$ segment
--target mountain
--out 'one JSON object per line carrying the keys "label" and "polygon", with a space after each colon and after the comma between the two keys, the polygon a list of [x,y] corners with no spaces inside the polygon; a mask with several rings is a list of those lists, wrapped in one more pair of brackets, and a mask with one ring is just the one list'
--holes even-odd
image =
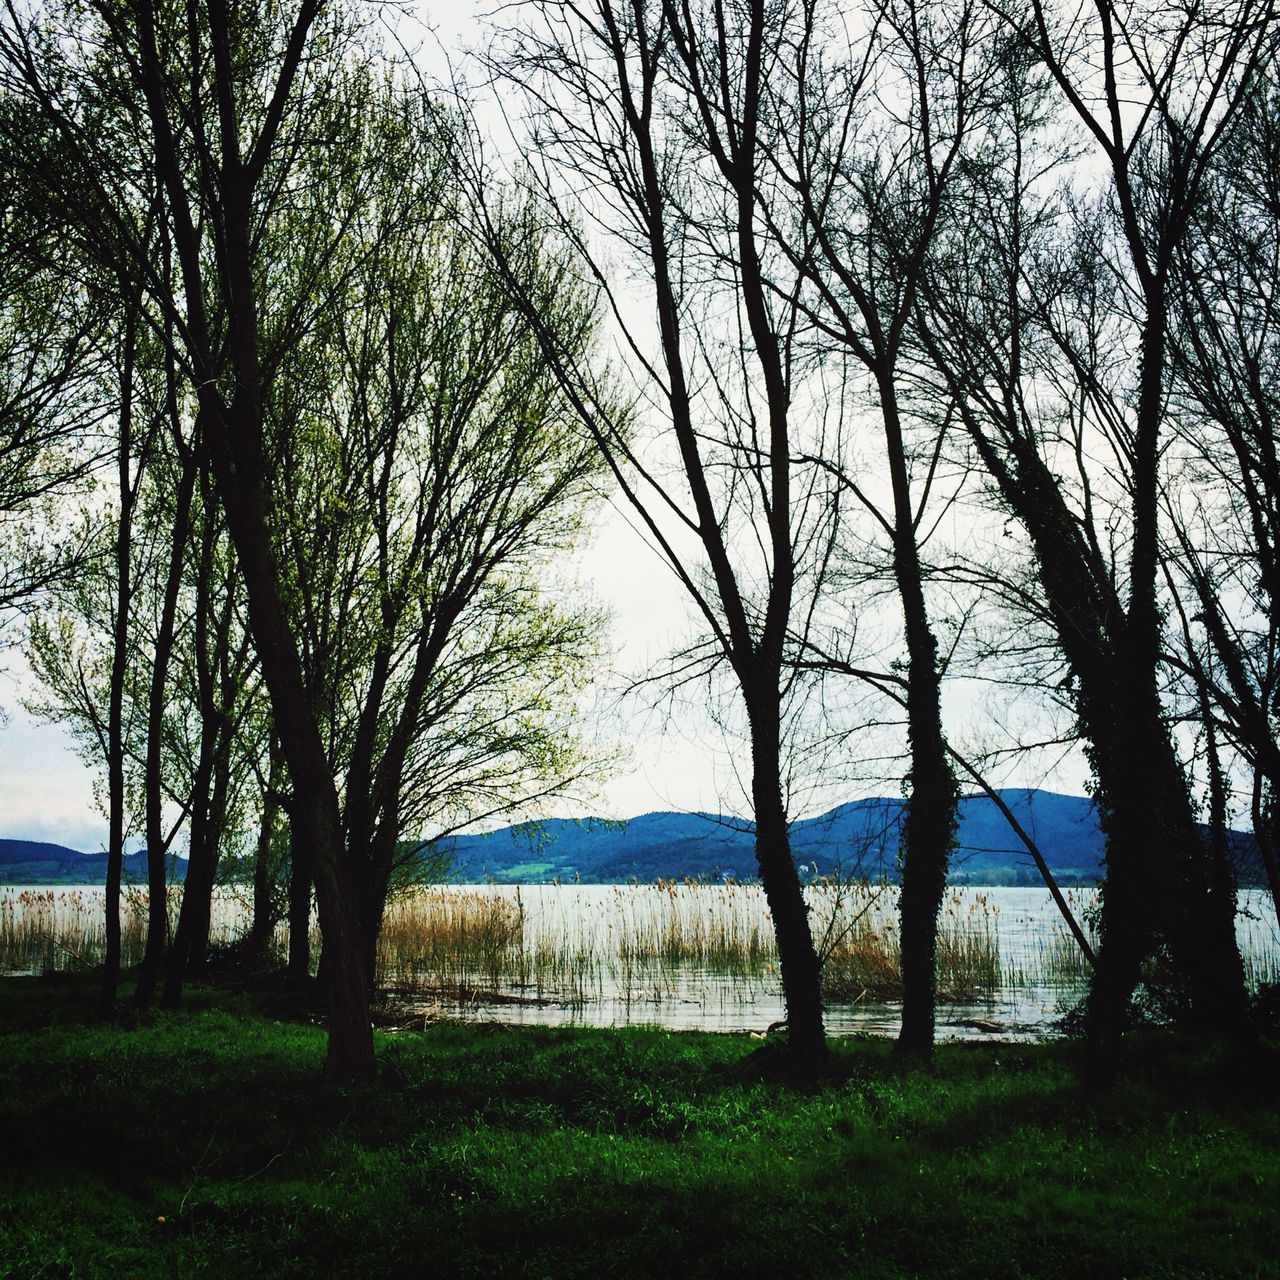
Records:
{"label": "mountain", "polygon": [[[551,819],[449,838],[440,845],[452,858],[449,880],[458,883],[536,883],[554,880],[610,883],[691,877],[698,880],[751,879],[757,875],[751,823],[704,813],[653,812],[623,822],[600,819]],[[792,854],[808,875],[853,874],[896,879],[899,830],[905,801],[880,797],[853,801],[792,825]],[[1041,790],[1008,788],[998,794],[1035,842],[1060,884],[1094,883],[1100,876],[1103,840],[1090,799]],[[1040,885],[1039,872],[995,803],[983,794],[960,799],[956,850],[951,857],[952,884]],[[82,854],[54,844],[0,839],[0,884],[101,884],[105,881],[106,854]],[[1231,839],[1243,884],[1263,883],[1251,836],[1232,832]],[[125,881],[146,882],[145,853],[126,855]],[[174,859],[176,880],[185,876],[186,860]]]}
{"label": "mountain", "polygon": [[[709,814],[656,812],[621,823],[598,819],[553,819],[507,827],[489,833],[455,837],[444,846],[453,858],[451,879],[462,882],[493,880],[509,884],[579,879],[589,883],[649,882],[659,878],[748,879],[757,876],[751,823]],[[792,824],[792,856],[811,876],[840,873],[897,879],[899,831],[905,804],[901,798],[876,797],[846,803],[820,816]],[[997,793],[1036,844],[1060,885],[1096,883],[1101,876],[1104,845],[1091,799],[1033,789],[1007,789]],[[960,798],[956,847],[952,855],[950,881],[955,884],[1039,886],[1042,882],[1033,861],[994,801],[982,793]],[[1229,835],[1243,885],[1263,883],[1252,836],[1234,831]]]}
{"label": "mountain", "polygon": [[[710,814],[649,813],[621,823],[598,819],[557,819],[520,824],[479,835],[456,836],[446,846],[453,856],[453,880],[465,881],[533,882],[554,879],[607,883],[689,876],[698,879],[752,878],[756,873],[751,824]],[[903,799],[878,797],[848,802],[818,817],[793,823],[791,844],[797,862],[819,876],[839,871],[895,878]],[[1055,874],[1067,883],[1096,880],[1100,869],[1102,841],[1090,799],[1019,788],[999,793],[1037,844]],[[1034,864],[994,803],[985,794],[962,798],[959,808],[958,846],[951,862],[955,883],[1040,883]]]}
{"label": "mountain", "polygon": [[[107,853],[82,853],[57,844],[22,840],[0,839],[0,884],[21,885],[77,884],[86,885],[106,883]],[[146,883],[147,875],[146,852],[141,851],[124,855],[123,878],[125,883]],[[170,879],[180,881],[185,877],[186,859],[170,858]]]}

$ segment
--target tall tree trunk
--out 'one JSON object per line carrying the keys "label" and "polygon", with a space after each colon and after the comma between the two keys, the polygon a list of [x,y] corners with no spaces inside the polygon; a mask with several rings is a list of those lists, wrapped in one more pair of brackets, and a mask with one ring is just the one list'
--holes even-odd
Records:
{"label": "tall tree trunk", "polygon": [[[175,507],[169,561],[154,656],[149,695],[147,751],[145,769],[147,863],[148,867],[148,922],[146,946],[135,992],[135,1005],[142,1010],[150,1004],[163,961],[169,926],[166,875],[167,844],[164,836],[162,770],[164,718],[168,672],[174,644],[177,602],[181,586],[184,556],[189,537],[197,467],[194,447],[183,458]],[[176,404],[170,411],[176,425]]]}
{"label": "tall tree trunk", "polygon": [[[1160,626],[1156,602],[1158,547],[1157,489],[1165,334],[1163,290],[1158,283],[1145,288],[1146,312],[1142,335],[1139,401],[1131,462],[1133,533],[1129,565],[1128,613],[1116,647],[1115,756],[1110,762],[1114,777],[1106,787],[1113,823],[1120,838],[1110,841],[1101,922],[1101,946],[1089,1011],[1088,1069],[1094,1080],[1105,1081],[1115,1074],[1125,1010],[1139,977],[1139,969],[1153,938],[1150,904],[1153,894],[1160,891],[1153,877],[1153,843],[1165,830],[1164,848],[1176,856],[1180,850],[1175,816],[1154,810],[1150,802],[1160,785],[1155,747],[1161,729],[1156,673],[1159,660]],[[1135,954],[1135,940],[1144,944]]]}
{"label": "tall tree trunk", "polygon": [[291,816],[289,833],[290,849],[289,920],[288,973],[297,980],[304,980],[309,976],[311,961],[310,935],[312,872],[310,852],[301,837],[301,829]]}
{"label": "tall tree trunk", "polygon": [[949,855],[954,840],[957,787],[947,759],[940,719],[940,689],[936,671],[925,653],[911,656],[908,678],[908,724],[912,765],[910,790],[903,828],[900,914],[903,997],[902,1023],[896,1046],[900,1052],[927,1057],[932,1053],[936,1014],[936,967],[938,918],[945,889]]}
{"label": "tall tree trunk", "polygon": [[207,833],[209,852],[206,890],[194,902],[187,968],[188,973],[201,973],[206,966],[211,922],[212,897],[223,840],[227,829],[227,810],[231,786],[231,760],[235,727],[233,711],[238,691],[236,673],[243,669],[248,646],[247,636],[237,655],[232,656],[231,637],[236,610],[235,595],[237,577],[234,567],[229,567],[222,583],[222,608],[213,642],[210,664],[220,669],[220,679],[210,709],[215,730],[210,809]]}
{"label": "tall tree trunk", "polygon": [[363,955],[370,988],[373,989],[377,975],[377,948],[387,901],[394,855],[395,837],[393,833],[388,842],[387,833],[379,831],[371,837],[371,856],[364,870],[361,898]]}
{"label": "tall tree trunk", "polygon": [[216,865],[217,834],[211,816],[211,798],[209,794],[209,779],[203,779],[204,795],[196,797],[202,807],[199,813],[193,810],[188,865],[177,926],[167,960],[165,983],[162,1002],[165,1008],[173,1009],[179,1006],[185,980],[194,974],[196,968],[195,951],[202,916],[208,917],[206,905],[211,897]]}
{"label": "tall tree trunk", "polygon": [[1088,1042],[1086,1076],[1095,1084],[1108,1084],[1118,1069],[1120,1043],[1125,1024],[1129,1001],[1140,979],[1142,961],[1151,953],[1154,937],[1150,895],[1158,889],[1149,863],[1149,841],[1156,837],[1146,824],[1148,816],[1132,799],[1132,781],[1115,777],[1115,769],[1098,770],[1098,793],[1095,799],[1106,840],[1106,876],[1101,892],[1098,957],[1088,1000]]}
{"label": "tall tree trunk", "polygon": [[957,787],[950,765],[942,725],[937,645],[930,623],[924,592],[906,452],[893,376],[894,361],[888,359],[877,375],[894,506],[894,574],[903,616],[908,659],[907,706],[911,761],[911,782],[902,835],[902,879],[900,899],[900,942],[903,988],[902,1024],[896,1046],[899,1052],[927,1057],[932,1053],[935,1027],[937,924],[954,836]]}
{"label": "tall tree trunk", "polygon": [[328,984],[329,1026],[326,1072],[336,1079],[352,1082],[374,1080],[376,1072],[356,894],[342,837],[338,795],[313,707],[307,699],[300,653],[286,613],[281,581],[272,546],[263,447],[255,300],[249,227],[249,192],[240,188],[241,172],[225,175],[229,249],[226,265],[230,293],[241,305],[233,319],[230,344],[241,383],[229,406],[210,388],[218,430],[211,432],[211,457],[245,587],[250,628],[272,705],[273,719],[288,767],[294,801],[292,820],[310,853],[322,933],[331,959]]}
{"label": "tall tree trunk", "polygon": [[[1140,414],[1148,426],[1138,442],[1146,460],[1135,468],[1135,527],[1130,609],[1123,609],[1098,548],[1076,522],[1035,443],[1015,418],[996,422],[1001,448],[995,446],[965,400],[957,401],[970,436],[1009,505],[1030,534],[1050,616],[1076,686],[1073,700],[1096,785],[1095,802],[1106,843],[1106,878],[1102,893],[1099,947],[1088,1004],[1086,1077],[1101,1085],[1114,1078],[1129,1001],[1141,978],[1141,966],[1161,938],[1168,942],[1202,1013],[1219,1024],[1243,1029],[1247,1002],[1233,929],[1227,930],[1221,896],[1211,899],[1204,855],[1188,796],[1185,776],[1173,748],[1156,685],[1160,630],[1154,592],[1156,536],[1155,462],[1151,415],[1160,408],[1159,389],[1145,378]],[[1205,925],[1202,936],[1194,931],[1197,914]]]}
{"label": "tall tree trunk", "polygon": [[752,795],[756,826],[756,858],[775,929],[786,1012],[790,1054],[795,1071],[803,1075],[815,1075],[822,1069],[826,1055],[821,994],[821,972],[812,937],[807,907],[790,847],[787,817],[782,795],[780,725],[776,695],[770,698],[767,690],[763,697],[757,696],[749,702],[753,766]]}
{"label": "tall tree trunk", "polygon": [[[1182,853],[1173,883],[1179,889],[1162,900],[1162,923],[1168,937],[1170,953],[1180,974],[1186,974],[1190,1025],[1246,1042],[1252,1039],[1252,1029],[1244,967],[1236,934],[1237,898],[1235,878],[1225,841],[1225,786],[1219,768],[1214,779],[1216,741],[1211,749],[1211,831],[1207,841],[1196,821],[1185,784],[1179,790],[1175,812],[1184,815]],[[1213,830],[1214,823],[1221,828],[1221,835]]]}
{"label": "tall tree trunk", "polygon": [[163,1003],[165,1008],[176,1008],[180,1002],[184,981],[190,971],[190,960],[199,902],[211,892],[213,876],[213,837],[211,833],[211,794],[216,728],[210,719],[203,721],[201,746],[192,790],[188,865],[177,926],[167,959]]}
{"label": "tall tree trunk", "polygon": [[[1227,928],[1225,903],[1215,894],[1187,792],[1164,722],[1157,683],[1162,627],[1156,597],[1159,544],[1158,478],[1167,324],[1163,278],[1153,276],[1146,282],[1139,399],[1131,462],[1133,531],[1127,616],[1117,646],[1113,775],[1106,792],[1117,839],[1110,840],[1101,924],[1102,942],[1089,1009],[1087,1068],[1092,1080],[1105,1083],[1117,1072],[1120,1029],[1146,953],[1159,927],[1188,983],[1194,1019],[1204,1025],[1238,1033],[1248,1025],[1248,1000],[1233,926]],[[1151,920],[1151,898],[1158,894],[1157,920]],[[1157,881],[1157,847],[1164,858]]]}
{"label": "tall tree trunk", "polygon": [[[195,369],[208,454],[244,583],[250,630],[261,667],[294,796],[293,821],[313,860],[321,925],[334,953],[326,1070],[338,1080],[372,1080],[375,1064],[354,891],[341,838],[338,797],[314,708],[307,700],[296,638],[290,626],[272,543],[267,470],[263,455],[263,377],[257,307],[255,200],[320,1],[302,0],[292,20],[272,102],[249,156],[242,154],[243,131],[238,98],[241,86],[234,46],[233,17],[226,0],[209,0],[194,31],[209,54],[210,116],[195,119],[205,145],[202,194],[213,206],[208,219],[194,217],[171,106],[173,85],[161,56],[155,12],[147,5],[133,9],[139,52],[137,74],[152,126],[158,175],[164,187],[183,284],[184,335]],[[209,221],[216,227],[215,277],[210,278],[200,230]],[[225,332],[214,334],[205,307],[211,292],[220,300]]]}
{"label": "tall tree trunk", "polygon": [[183,984],[191,972],[192,947],[201,900],[211,892],[213,851],[215,839],[212,805],[213,777],[220,736],[220,716],[213,679],[214,644],[211,640],[209,623],[213,608],[212,580],[218,529],[209,501],[208,481],[202,487],[203,519],[196,567],[193,624],[193,650],[200,729],[200,739],[190,799],[189,856],[178,920],[168,958],[163,999],[165,1008],[176,1008],[180,1002]]}
{"label": "tall tree trunk", "polygon": [[278,748],[273,731],[269,742],[267,776],[263,790],[263,809],[258,841],[255,850],[252,892],[252,920],[248,938],[249,951],[256,964],[265,964],[269,955],[276,920],[272,876],[272,853],[280,807],[281,765]]}
{"label": "tall tree trunk", "polygon": [[100,996],[101,1009],[109,1017],[114,1011],[120,975],[122,946],[120,908],[124,844],[125,798],[123,702],[128,656],[127,650],[132,592],[130,547],[135,489],[131,481],[130,465],[133,442],[133,378],[137,318],[136,309],[129,305],[125,319],[120,380],[118,462],[118,477],[120,508],[115,551],[116,605],[113,632],[113,653],[109,687],[107,728],[109,837],[105,897],[105,954]]}
{"label": "tall tree trunk", "polygon": [[188,974],[202,974],[207,963],[211,918],[212,900],[223,838],[226,828],[226,813],[230,779],[228,723],[224,715],[220,715],[217,722],[219,731],[215,752],[208,821],[206,829],[206,855],[200,893],[192,899],[191,933],[189,938],[186,970]]}

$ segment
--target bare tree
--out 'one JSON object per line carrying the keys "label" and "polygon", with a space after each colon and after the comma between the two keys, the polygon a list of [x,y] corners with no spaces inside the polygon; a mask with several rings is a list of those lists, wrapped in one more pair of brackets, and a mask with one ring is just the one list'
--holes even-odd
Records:
{"label": "bare tree", "polygon": [[933,1044],[936,930],[954,832],[957,790],[941,713],[942,658],[927,602],[921,547],[960,483],[940,468],[951,411],[944,401],[913,401],[909,373],[915,356],[911,323],[935,239],[947,222],[959,174],[989,109],[997,30],[982,5],[944,6],[887,0],[843,21],[864,20],[865,30],[823,39],[817,23],[789,85],[770,84],[781,113],[790,113],[790,128],[779,132],[786,149],[771,157],[803,207],[802,237],[793,249],[795,263],[806,265],[813,288],[807,314],[819,346],[842,354],[865,370],[882,432],[887,493],[838,460],[826,463],[871,517],[890,550],[889,558],[902,616],[910,792],[902,833],[901,935],[904,994],[900,1050],[927,1055]]}
{"label": "bare tree", "polygon": [[1280,104],[1274,59],[1254,70],[1235,119],[1193,213],[1195,233],[1179,250],[1171,341],[1173,421],[1185,465],[1164,485],[1170,534],[1166,563],[1184,625],[1185,647],[1170,659],[1194,682],[1208,717],[1248,769],[1251,818],[1272,894],[1280,910],[1280,871],[1276,849],[1275,800],[1280,794],[1280,749],[1277,745],[1277,719],[1280,715],[1280,459],[1276,432],[1280,420]]}
{"label": "bare tree", "polygon": [[[524,30],[493,58],[526,92],[539,198],[607,299],[641,383],[638,416],[660,426],[656,448],[629,431],[578,359],[537,318],[558,285],[508,241],[494,246],[510,287],[539,333],[547,355],[652,543],[668,561],[707,631],[706,659],[731,671],[748,724],[757,861],[777,935],[792,1061],[802,1071],[815,1071],[824,1059],[819,966],[789,840],[783,779],[786,714],[796,678],[788,663],[788,637],[821,584],[833,505],[824,472],[799,460],[820,434],[825,408],[803,383],[798,295],[804,279],[770,227],[795,222],[795,200],[769,164],[786,123],[770,108],[770,82],[784,75],[808,28],[803,6],[598,0],[591,3],[526,5]],[[611,269],[601,237],[623,251],[629,276]],[[637,286],[644,297],[639,307],[626,296]],[[801,447],[800,420],[808,425],[807,450]]]}
{"label": "bare tree", "polygon": [[[1160,467],[1167,443],[1168,343],[1173,270],[1207,171],[1236,110],[1249,69],[1266,51],[1266,15],[1247,1],[1212,23],[1197,11],[1173,15],[1101,2],[1058,18],[1037,3],[1029,16],[1009,14],[1005,71],[1014,81],[1002,137],[993,140],[971,217],[932,279],[920,328],[984,469],[1028,533],[1096,781],[1095,796],[1108,845],[1101,948],[1090,1005],[1090,1071],[1100,1081],[1115,1071],[1119,1038],[1141,963],[1160,940],[1170,948],[1189,984],[1193,1015],[1207,1025],[1242,1031],[1246,1014],[1243,973],[1234,937],[1234,898],[1200,837],[1161,698],[1162,631],[1158,601]],[[1036,142],[1048,108],[1040,75],[1062,96],[1105,162],[1106,188],[1093,207],[1051,191],[1053,156]],[[1098,449],[1110,449],[1110,473],[1093,462]]]}

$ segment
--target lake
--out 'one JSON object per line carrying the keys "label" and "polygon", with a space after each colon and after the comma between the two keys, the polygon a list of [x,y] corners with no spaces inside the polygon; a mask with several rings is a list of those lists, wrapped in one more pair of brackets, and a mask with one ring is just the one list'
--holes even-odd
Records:
{"label": "lake", "polygon": [[[390,905],[379,953],[379,979],[407,1023],[451,1017],[505,1022],[610,1026],[640,1023],[665,1027],[761,1032],[784,1017],[768,910],[758,885],[656,885],[436,886],[413,891]],[[1087,971],[1047,890],[1030,888],[965,888],[948,891],[940,922],[938,1035],[942,1038],[1042,1036],[1083,994]],[[895,890],[826,885],[808,888],[816,938],[825,956],[824,983],[829,1032],[895,1034],[900,1016]],[[0,888],[0,973],[85,968],[100,960],[102,942],[102,888]],[[1269,893],[1242,891],[1237,931],[1252,983],[1280,980],[1280,937]],[[249,908],[241,891],[222,888],[216,896],[212,942],[229,942],[245,928]],[[125,964],[140,957],[145,918],[146,889],[130,888],[124,908]],[[1068,894],[1077,917],[1087,921],[1097,899],[1092,890],[1073,890]]]}

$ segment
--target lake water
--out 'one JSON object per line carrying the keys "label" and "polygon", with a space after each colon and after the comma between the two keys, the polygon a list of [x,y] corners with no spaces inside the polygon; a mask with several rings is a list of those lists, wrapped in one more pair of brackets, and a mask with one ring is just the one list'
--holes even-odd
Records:
{"label": "lake water", "polygon": [[[652,886],[561,886],[483,886],[478,891],[521,904],[524,933],[531,950],[548,945],[563,952],[575,946],[606,959],[583,986],[531,980],[508,983],[494,1000],[475,990],[463,1002],[431,996],[415,1000],[407,987],[408,1008],[425,1017],[454,1016],[501,1022],[606,1026],[645,1024],[667,1028],[759,1032],[785,1017],[775,963],[762,965],[760,973],[730,974],[692,964],[673,965],[608,963],[623,938],[648,931],[646,914],[654,910]],[[1031,888],[968,888],[949,891],[942,913],[941,929],[952,936],[978,935],[995,943],[1001,977],[996,989],[966,998],[939,1001],[937,1024],[939,1039],[1037,1038],[1051,1032],[1054,1021],[1077,1003],[1085,991],[1082,962],[1048,890]],[[1280,980],[1280,936],[1269,894],[1261,890],[1241,893],[1238,935],[1253,981]],[[902,1013],[899,1001],[871,998],[826,1001],[826,1025],[831,1034],[897,1034]],[[731,911],[742,933],[750,922],[768,934],[770,921],[761,891],[741,886]],[[727,912],[720,887],[678,886],[685,913],[712,917]],[[870,908],[879,922],[893,928],[897,895],[889,889]],[[1081,890],[1069,894],[1076,918],[1086,917],[1097,900],[1093,891]],[[660,912],[667,919],[682,910],[680,902]],[[814,909],[815,934],[821,934],[822,910]]]}
{"label": "lake water", "polygon": [[[665,1027],[762,1032],[784,1016],[767,907],[757,886],[490,886],[435,886],[395,905],[389,915],[379,973],[407,1022],[447,1017],[506,1022],[608,1026],[643,1024]],[[948,959],[940,962],[940,982],[954,988],[938,1009],[939,1038],[1034,1038],[1051,1032],[1053,1022],[1083,995],[1083,967],[1048,891],[1029,887],[950,890],[940,924]],[[868,963],[896,964],[896,891],[811,891],[815,934],[833,946],[828,973],[853,957],[852,980],[826,1001],[829,1032],[896,1034],[901,1009],[872,978],[860,989]],[[101,954],[101,888],[21,889],[0,887],[0,972],[84,967]],[[1243,891],[1237,930],[1252,982],[1280,980],[1280,930],[1267,892]],[[220,890],[215,904],[213,942],[231,941],[247,923],[247,903],[235,890]],[[124,910],[126,965],[141,944],[146,890],[131,889]],[[1077,917],[1087,918],[1096,897],[1088,890],[1069,894]]]}

